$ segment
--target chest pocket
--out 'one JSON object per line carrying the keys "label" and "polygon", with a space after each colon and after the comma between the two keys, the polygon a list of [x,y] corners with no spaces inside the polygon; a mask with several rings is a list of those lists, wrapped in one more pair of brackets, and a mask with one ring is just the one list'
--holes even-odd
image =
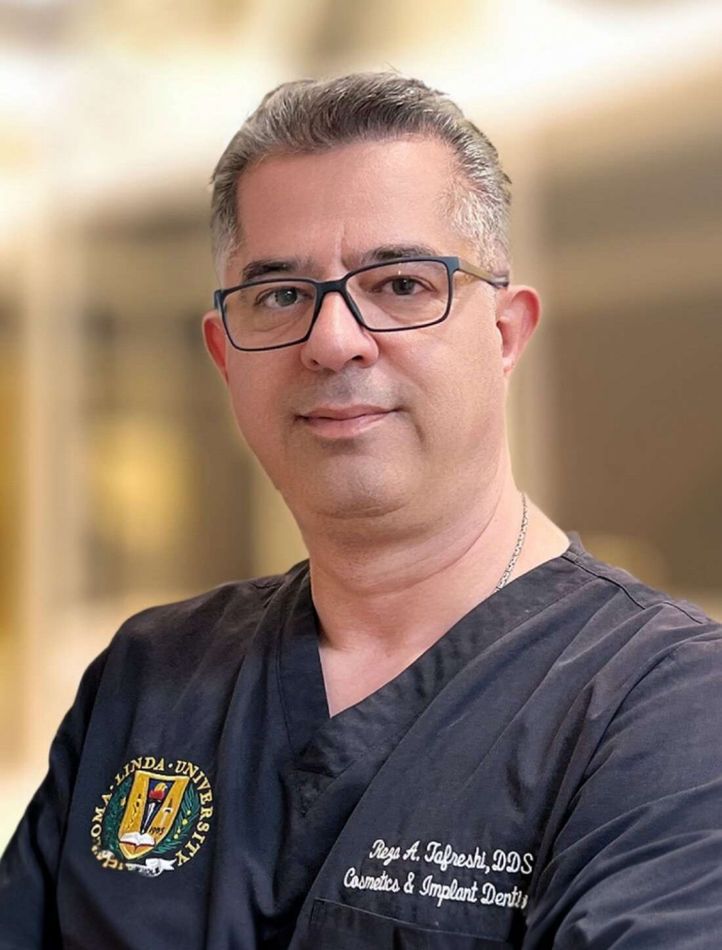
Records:
{"label": "chest pocket", "polygon": [[349,906],[318,898],[313,905],[308,935],[309,939],[303,950],[443,950],[513,950],[512,944],[499,940],[443,931],[431,930]]}

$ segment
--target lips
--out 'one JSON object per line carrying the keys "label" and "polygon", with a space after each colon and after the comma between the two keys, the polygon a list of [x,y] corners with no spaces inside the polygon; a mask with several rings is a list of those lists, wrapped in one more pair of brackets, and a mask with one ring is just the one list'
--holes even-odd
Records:
{"label": "lips", "polygon": [[339,407],[325,406],[312,409],[310,412],[301,414],[302,418],[311,419],[325,419],[344,420],[383,414],[392,411],[383,407],[371,405],[355,405],[357,406]]}
{"label": "lips", "polygon": [[300,415],[299,419],[307,429],[316,435],[328,439],[341,439],[357,436],[387,419],[394,414],[395,410],[368,404],[345,406],[320,406]]}

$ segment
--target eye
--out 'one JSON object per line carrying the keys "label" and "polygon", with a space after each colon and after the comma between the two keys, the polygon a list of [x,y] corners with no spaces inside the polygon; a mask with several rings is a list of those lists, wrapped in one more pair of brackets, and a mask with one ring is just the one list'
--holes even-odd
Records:
{"label": "eye", "polygon": [[419,291],[424,289],[420,282],[414,278],[405,276],[399,276],[387,281],[386,285],[395,296],[410,296]]}
{"label": "eye", "polygon": [[275,310],[287,309],[303,302],[307,296],[301,288],[292,286],[275,286],[265,290],[256,297],[255,305]]}

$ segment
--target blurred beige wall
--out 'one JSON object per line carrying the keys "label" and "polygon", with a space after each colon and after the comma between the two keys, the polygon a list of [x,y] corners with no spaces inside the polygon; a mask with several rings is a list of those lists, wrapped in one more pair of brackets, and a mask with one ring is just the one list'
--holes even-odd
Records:
{"label": "blurred beige wall", "polygon": [[519,483],[565,528],[578,530],[591,551],[722,616],[720,573],[722,444],[719,419],[721,267],[722,4],[703,2],[520,0],[441,3],[424,0],[311,0],[223,0],[144,4],[131,0],[92,4],[3,0],[0,7],[0,377],[2,467],[0,471],[0,846],[42,773],[48,744],[83,669],[129,612],[240,576],[280,570],[304,554],[299,536],[277,495],[236,437],[219,381],[203,351],[199,322],[215,284],[207,244],[208,176],[228,139],[268,87],[290,78],[393,66],[450,92],[496,143],[514,182],[515,276],[542,289],[546,316],[514,383],[509,416]]}

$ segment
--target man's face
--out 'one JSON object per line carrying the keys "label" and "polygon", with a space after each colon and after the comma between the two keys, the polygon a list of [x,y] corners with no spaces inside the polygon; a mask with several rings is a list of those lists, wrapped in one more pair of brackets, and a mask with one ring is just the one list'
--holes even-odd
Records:
{"label": "man's face", "polygon": [[[483,282],[456,275],[454,304],[446,322],[426,328],[375,335],[358,326],[339,293],[328,294],[307,342],[275,351],[241,352],[231,348],[213,311],[205,316],[206,344],[228,383],[235,415],[243,435],[304,529],[319,519],[361,519],[358,524],[391,524],[395,531],[448,517],[496,476],[504,442],[505,365],[503,335],[495,324],[499,293]],[[267,275],[335,279],[352,269],[374,261],[378,249],[424,247],[436,255],[458,255],[476,262],[477,254],[451,226],[443,200],[453,173],[448,147],[432,138],[346,145],[321,154],[269,158],[243,175],[239,185],[238,210],[243,239],[241,249],[226,263],[224,286],[237,285],[250,262],[285,262],[285,270],[267,270]]]}

